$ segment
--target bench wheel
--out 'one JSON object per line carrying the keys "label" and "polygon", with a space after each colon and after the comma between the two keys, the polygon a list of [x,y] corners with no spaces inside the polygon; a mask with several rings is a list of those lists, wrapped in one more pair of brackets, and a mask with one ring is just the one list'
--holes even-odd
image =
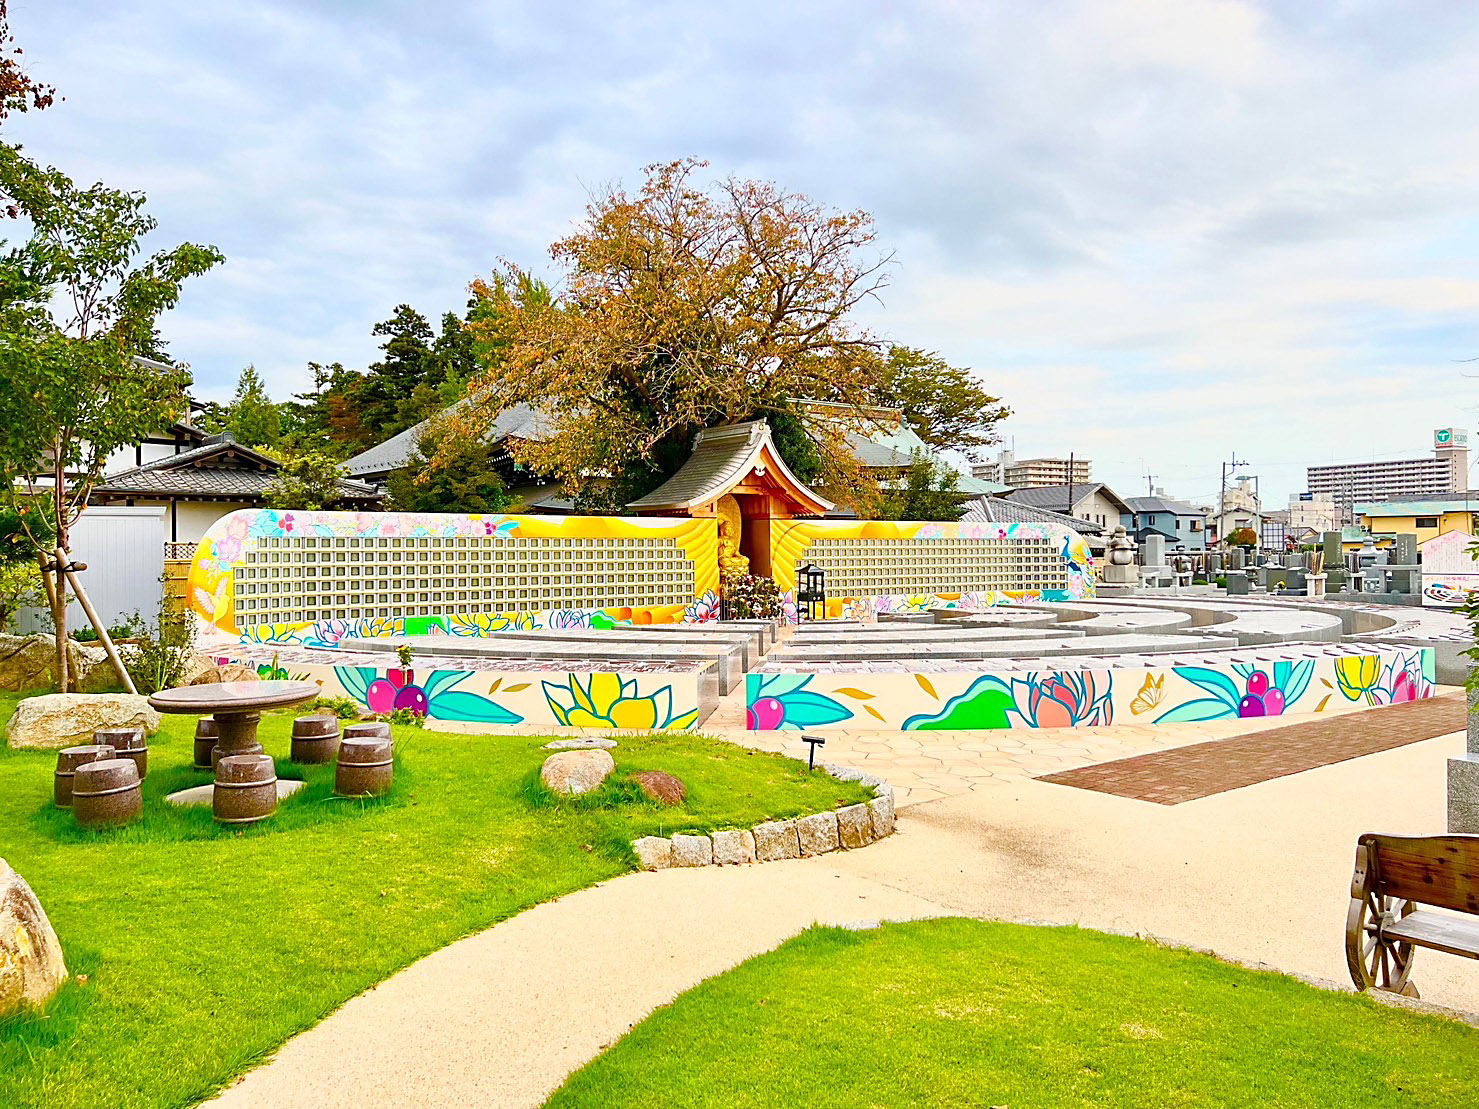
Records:
{"label": "bench wheel", "polygon": [[1352,899],[1347,922],[1347,960],[1352,979],[1359,990],[1376,988],[1412,997],[1419,996],[1409,981],[1414,951],[1411,943],[1384,937],[1386,927],[1416,910],[1416,902],[1367,892],[1364,897]]}

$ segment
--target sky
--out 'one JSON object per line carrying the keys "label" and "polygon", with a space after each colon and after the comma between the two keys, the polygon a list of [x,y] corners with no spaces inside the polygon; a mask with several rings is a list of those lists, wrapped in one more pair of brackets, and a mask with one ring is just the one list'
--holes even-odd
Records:
{"label": "sky", "polygon": [[5,138],[77,178],[147,192],[159,248],[187,239],[219,246],[228,262],[192,284],[161,327],[173,356],[191,363],[202,399],[226,399],[242,367],[254,363],[278,398],[309,385],[309,360],[362,367],[377,357],[372,327],[405,301],[432,318],[465,305],[468,283],[506,258],[556,279],[547,247],[571,229],[595,189],[640,181],[644,164],[690,156],[708,159],[712,175],[769,179],[827,204],[874,214],[880,248],[894,253],[888,290],[862,321],[882,338],[931,349],[974,372],[1013,409],[1000,432],[1019,457],[1075,453],[1124,496],[1158,485],[1187,500],[1215,500],[1223,461],[1240,459],[1273,508],[1304,488],[1307,464],[1426,454],[1436,427],[1478,428],[1479,288],[1479,8],[1449,1],[1244,3],[1237,0],[1077,0],[714,4],[569,0],[556,4],[366,0],[10,0],[11,25],[34,73],[67,98],[49,111],[11,119]]}

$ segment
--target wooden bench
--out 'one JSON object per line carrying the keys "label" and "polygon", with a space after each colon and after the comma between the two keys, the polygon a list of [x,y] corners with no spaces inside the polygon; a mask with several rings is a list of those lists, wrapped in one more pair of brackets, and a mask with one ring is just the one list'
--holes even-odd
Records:
{"label": "wooden bench", "polygon": [[[1358,840],[1346,934],[1348,968],[1358,991],[1373,987],[1417,997],[1417,991],[1410,981],[1414,948],[1421,947],[1479,959],[1479,835],[1450,835],[1427,837],[1406,837],[1366,833]],[[1451,912],[1435,912],[1418,905],[1437,907]],[[1469,914],[1472,920],[1451,914]]]}

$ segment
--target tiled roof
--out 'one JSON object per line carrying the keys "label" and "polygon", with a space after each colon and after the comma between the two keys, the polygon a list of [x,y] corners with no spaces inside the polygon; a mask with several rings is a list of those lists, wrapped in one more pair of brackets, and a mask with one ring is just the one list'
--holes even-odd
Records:
{"label": "tiled roof", "polygon": [[968,502],[961,517],[961,521],[1008,523],[1043,523],[1069,528],[1084,534],[1101,534],[1104,530],[1100,525],[1064,514],[1038,507],[1020,500],[991,496],[984,496]]}
{"label": "tiled roof", "polygon": [[[447,414],[442,413],[401,432],[389,439],[349,459],[345,465],[349,475],[383,474],[405,465],[415,452],[419,441],[436,420]],[[489,428],[486,437],[490,443],[507,438],[539,441],[543,434],[539,412],[527,405],[519,404],[500,414]],[[448,413],[467,404],[465,399],[458,402]]]}
{"label": "tiled roof", "polygon": [[768,423],[762,419],[702,430],[695,438],[692,452],[681,468],[659,488],[628,504],[629,508],[645,511],[684,510],[710,502],[728,493],[755,465],[767,447],[772,467],[780,471],[777,475],[782,485],[796,489],[812,502],[809,506],[819,514],[828,511],[833,505],[809,489],[788,470],[772,442]]}
{"label": "tiled roof", "polygon": [[1164,513],[1182,516],[1202,516],[1206,513],[1202,509],[1189,503],[1159,496],[1125,497],[1124,502],[1133,514],[1145,514]]}
{"label": "tiled roof", "polygon": [[1076,483],[1072,486],[1062,485],[1022,488],[1003,494],[1011,500],[1058,512],[1070,512],[1073,506],[1067,503],[1071,487],[1075,505],[1098,491],[1112,502],[1128,509],[1124,502],[1104,483],[1091,482],[1087,483]]}
{"label": "tiled roof", "polygon": [[[94,493],[115,497],[157,497],[188,496],[251,500],[261,500],[280,469],[279,461],[237,442],[229,435],[214,436],[199,447],[105,477]],[[376,490],[363,483],[346,479],[340,482],[341,497],[352,500],[377,500]]]}

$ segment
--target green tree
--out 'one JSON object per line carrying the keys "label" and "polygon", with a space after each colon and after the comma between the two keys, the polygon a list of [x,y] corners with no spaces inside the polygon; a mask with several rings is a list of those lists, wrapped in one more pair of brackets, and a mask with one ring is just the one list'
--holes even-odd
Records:
{"label": "green tree", "polygon": [[392,472],[387,482],[391,508],[400,511],[423,512],[490,513],[504,511],[513,502],[503,478],[494,469],[491,449],[484,441],[440,429],[433,429],[423,436],[407,465]]}
{"label": "green tree", "polygon": [[937,449],[955,449],[974,459],[981,458],[981,449],[998,441],[994,426],[1009,415],[1011,410],[984,389],[968,369],[953,367],[935,353],[895,344],[889,350],[881,375],[871,391],[874,404],[902,410],[905,422],[926,443]]}
{"label": "green tree", "polygon": [[69,532],[114,451],[168,427],[184,410],[190,377],[186,367],[140,363],[137,356],[152,345],[157,318],[177,303],[183,283],[223,261],[217,249],[188,242],[138,262],[143,240],[157,225],[144,211],[145,196],[96,184],[82,189],[60,171],[34,164],[11,145],[0,143],[0,202],[24,216],[31,234],[24,242],[0,241],[0,501],[19,511],[41,497],[50,502],[44,516],[55,528],[50,534],[30,526],[30,512],[18,516],[35,553],[55,577],[48,596],[57,630],[57,674],[61,689],[69,688],[64,580],[55,552],[68,564]]}
{"label": "green tree", "polygon": [[260,376],[252,364],[242,370],[232,402],[225,406],[214,406],[201,420],[203,429],[214,432],[227,431],[239,442],[250,447],[276,448],[281,437],[283,417],[279,406],[272,401]]}
{"label": "green tree", "polygon": [[929,521],[951,521],[960,519],[962,494],[958,490],[958,474],[952,467],[936,462],[922,452],[915,452],[902,484],[884,494],[879,518],[890,520]]}
{"label": "green tree", "polygon": [[1258,542],[1258,537],[1255,531],[1249,527],[1235,528],[1229,533],[1224,542],[1226,546],[1242,546],[1247,547],[1256,546]]}
{"label": "green tree", "polygon": [[[596,198],[573,233],[550,248],[565,277],[560,293],[547,302],[528,295],[529,275],[509,265],[492,281],[475,281],[474,294],[499,310],[493,325],[476,313],[469,322],[481,355],[501,346],[501,358],[485,360],[470,390],[469,424],[486,426],[497,414],[520,402],[536,406],[548,416],[552,432],[545,440],[514,445],[515,456],[535,472],[552,475],[577,497],[591,485],[668,476],[699,430],[771,413],[794,412],[800,399],[830,398],[856,411],[861,424],[883,361],[880,343],[860,326],[856,310],[883,288],[888,257],[873,252],[874,227],[867,213],[836,211],[769,183],[730,179],[704,189],[693,179],[702,162],[686,161],[651,167],[638,195],[614,187]],[[848,473],[843,436],[824,435],[817,446],[828,475]]]}
{"label": "green tree", "polygon": [[269,508],[308,511],[331,509],[337,506],[342,498],[340,483],[346,476],[342,462],[328,454],[310,451],[290,458],[283,462],[276,477],[268,487],[264,499]]}

